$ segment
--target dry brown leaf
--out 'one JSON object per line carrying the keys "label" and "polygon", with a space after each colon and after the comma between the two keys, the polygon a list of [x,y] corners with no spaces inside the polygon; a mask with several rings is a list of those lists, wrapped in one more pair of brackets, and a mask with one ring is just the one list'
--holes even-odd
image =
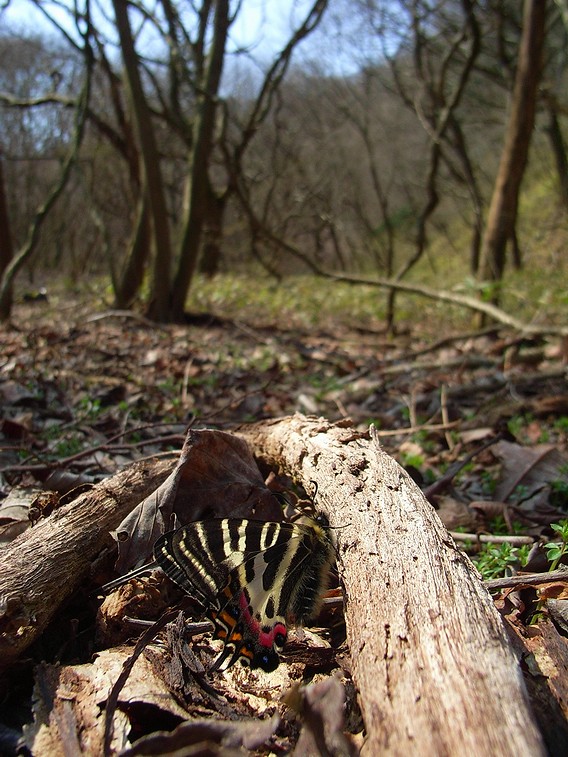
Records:
{"label": "dry brown leaf", "polygon": [[441,496],[436,499],[436,508],[438,515],[448,530],[455,530],[459,527],[464,527],[467,529],[475,528],[477,521],[474,514],[468,505],[450,496]]}
{"label": "dry brown leaf", "polygon": [[299,757],[306,755],[328,755],[332,757],[346,757],[359,753],[344,731],[344,717],[345,695],[344,689],[337,676],[330,676],[305,688],[299,687],[287,696],[287,702],[302,715],[304,723],[293,754]]}
{"label": "dry brown leaf", "polygon": [[265,484],[245,440],[224,432],[208,430],[189,430],[178,464],[166,481],[129,514],[113,535],[118,543],[119,555],[116,565],[117,572],[123,573],[148,561],[155,541],[163,533],[186,523],[208,517],[255,517],[265,520],[281,518],[281,512],[277,502]]}
{"label": "dry brown leaf", "polygon": [[164,582],[158,582],[151,576],[131,580],[106,596],[97,613],[97,642],[106,646],[114,646],[137,634],[127,619],[132,618],[139,620],[155,620],[167,607],[161,588]]}
{"label": "dry brown leaf", "polygon": [[132,748],[123,752],[121,757],[135,757],[135,755],[197,755],[201,757],[209,754],[224,757],[243,755],[241,748],[251,751],[266,745],[275,732],[280,722],[280,717],[276,714],[267,719],[255,719],[235,721],[225,721],[209,719],[194,719],[186,721],[170,732],[156,732],[138,740]]}
{"label": "dry brown leaf", "polygon": [[502,478],[495,492],[495,499],[504,501],[508,499],[518,485],[522,484],[531,490],[544,486],[554,480],[561,480],[568,484],[568,458],[560,453],[555,446],[549,444],[532,447],[524,447],[518,444],[505,441],[501,441],[493,447],[494,454],[501,459],[503,468]]}
{"label": "dry brown leaf", "polygon": [[539,595],[542,599],[547,599],[568,600],[568,576],[567,580],[544,584],[537,586],[537,588]]}

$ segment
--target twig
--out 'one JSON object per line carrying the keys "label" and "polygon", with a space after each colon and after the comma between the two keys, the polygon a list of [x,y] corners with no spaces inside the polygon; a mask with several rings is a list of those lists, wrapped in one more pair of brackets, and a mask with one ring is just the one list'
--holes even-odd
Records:
{"label": "twig", "polygon": [[262,387],[246,392],[239,396],[229,401],[216,410],[208,414],[202,416],[201,421],[210,421],[241,402],[247,398],[255,395],[264,393],[268,388],[272,382],[270,378]]}
{"label": "twig", "polygon": [[[195,636],[199,634],[211,632],[215,630],[214,624],[210,621],[205,621],[190,623],[185,623],[184,629],[187,636]],[[138,631],[147,629],[154,625],[155,621],[138,618],[134,618],[126,615],[123,618],[123,622]]]}
{"label": "twig", "polygon": [[[443,424],[447,426],[449,422],[449,418],[447,398],[447,386],[444,382],[441,387],[440,394],[440,399],[442,420]],[[444,434],[446,441],[446,443],[450,451],[455,447],[454,442],[448,430],[446,430]]]}
{"label": "twig", "polygon": [[493,334],[498,332],[500,328],[497,324],[493,324],[484,328],[457,334],[453,334],[435,341],[420,349],[415,351],[406,353],[403,357],[397,356],[386,359],[385,362],[393,362],[402,360],[407,361],[413,360],[423,355],[437,351],[443,347],[462,341],[474,339]]}
{"label": "twig", "polygon": [[557,581],[568,581],[568,569],[564,568],[546,573],[538,573],[522,575],[523,574],[497,579],[487,580],[483,582],[488,590],[527,586],[537,586],[541,584],[553,583]]}
{"label": "twig", "polygon": [[145,631],[136,644],[132,654],[123,664],[121,673],[114,684],[109,694],[106,705],[105,714],[104,743],[104,755],[109,755],[113,754],[111,747],[113,732],[113,720],[118,702],[119,695],[129,676],[136,661],[147,645],[166,624],[172,620],[178,615],[179,611],[176,609],[166,611],[152,626]]}
{"label": "twig", "polygon": [[425,424],[400,428],[401,429],[378,430],[376,433],[379,438],[382,438],[413,434],[422,431],[444,431],[448,429],[454,428],[459,425],[461,421],[457,420],[444,424],[445,423],[437,424]]}
{"label": "twig", "polygon": [[181,399],[182,407],[187,408],[189,405],[189,390],[188,392],[190,373],[191,367],[193,364],[193,357],[190,357],[186,362],[184,369],[183,381],[181,391]]}
{"label": "twig", "polygon": [[90,316],[85,319],[85,323],[92,323],[103,319],[115,317],[116,318],[124,318],[133,319],[138,321],[149,328],[167,332],[167,328],[164,326],[149,319],[143,315],[135,311],[125,310],[107,310],[107,311]]}
{"label": "twig", "polygon": [[467,533],[450,531],[450,534],[455,541],[471,541],[483,543],[496,543],[494,544],[509,543],[516,546],[528,544],[532,545],[536,540],[532,537],[528,536],[508,535],[481,534],[473,533]]}

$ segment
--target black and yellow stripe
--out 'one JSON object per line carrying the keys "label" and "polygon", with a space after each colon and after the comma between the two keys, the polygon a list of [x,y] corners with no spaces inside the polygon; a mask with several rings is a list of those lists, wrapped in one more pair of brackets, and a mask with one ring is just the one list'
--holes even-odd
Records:
{"label": "black and yellow stripe", "polygon": [[282,650],[286,637],[286,625],[303,625],[317,613],[322,595],[326,588],[329,570],[335,556],[335,545],[327,519],[321,515],[292,524],[228,518],[190,523],[161,537],[154,546],[155,560],[165,573],[183,590],[201,601],[207,614],[215,625],[215,636],[224,642],[224,650],[212,668],[217,669],[227,659],[229,665],[239,659],[253,667],[274,670],[279,662],[278,652]]}

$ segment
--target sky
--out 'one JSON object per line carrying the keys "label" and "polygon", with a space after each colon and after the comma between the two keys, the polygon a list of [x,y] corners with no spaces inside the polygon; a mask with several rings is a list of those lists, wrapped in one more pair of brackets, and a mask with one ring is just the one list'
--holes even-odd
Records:
{"label": "sky", "polygon": [[[312,0],[244,0],[242,7],[231,29],[231,37],[235,46],[252,46],[255,52],[263,56],[269,56],[278,50],[285,42],[288,36],[291,22],[300,18],[311,5]],[[48,31],[52,26],[31,0],[0,0],[0,28],[8,25],[19,32],[35,32],[41,29]],[[65,22],[68,15],[57,9],[56,4],[48,1],[42,4],[51,11],[59,21]],[[102,2],[102,6],[108,6],[107,17],[112,19],[112,10],[109,3]],[[97,3],[91,5],[95,13]],[[106,20],[103,25],[113,26]]]}
{"label": "sky", "polygon": [[[247,48],[251,57],[263,68],[267,68],[289,38],[291,28],[296,28],[306,15],[314,0],[243,0],[239,13],[230,30],[230,49]],[[351,75],[357,68],[353,46],[348,43],[343,33],[353,22],[358,27],[357,14],[348,14],[349,3],[336,3],[332,1],[324,17],[325,31],[321,27],[300,44],[293,55],[295,63],[305,58],[317,61],[320,68],[334,75]],[[0,32],[7,26],[21,34],[53,31],[53,26],[38,9],[32,0],[0,0]],[[113,14],[110,0],[93,0],[91,6],[96,25],[104,30],[110,39],[114,37]],[[61,10],[60,5],[73,5],[73,0],[42,0],[42,5],[56,16],[60,22],[68,23],[68,14]],[[361,41],[361,30],[352,27],[351,37]],[[152,7],[158,0],[145,0],[148,6]],[[364,55],[364,51],[358,48],[357,55]],[[332,22],[332,18],[339,19],[339,24]],[[101,7],[106,18],[102,20]]]}

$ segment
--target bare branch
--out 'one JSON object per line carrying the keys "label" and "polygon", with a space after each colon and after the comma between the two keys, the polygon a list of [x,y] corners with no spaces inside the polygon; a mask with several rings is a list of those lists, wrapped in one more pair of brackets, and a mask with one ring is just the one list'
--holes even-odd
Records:
{"label": "bare branch", "polygon": [[35,250],[42,227],[51,209],[55,204],[65,189],[72,170],[77,160],[85,129],[91,89],[92,75],[94,60],[91,44],[91,30],[90,19],[87,19],[87,30],[82,34],[83,40],[83,47],[82,52],[85,62],[85,76],[81,92],[77,100],[74,122],[73,137],[58,180],[51,190],[45,201],[38,209],[30,225],[27,238],[23,245],[6,267],[0,281],[0,315],[6,318],[9,314],[9,308],[8,304],[11,298],[11,288],[16,275]]}

